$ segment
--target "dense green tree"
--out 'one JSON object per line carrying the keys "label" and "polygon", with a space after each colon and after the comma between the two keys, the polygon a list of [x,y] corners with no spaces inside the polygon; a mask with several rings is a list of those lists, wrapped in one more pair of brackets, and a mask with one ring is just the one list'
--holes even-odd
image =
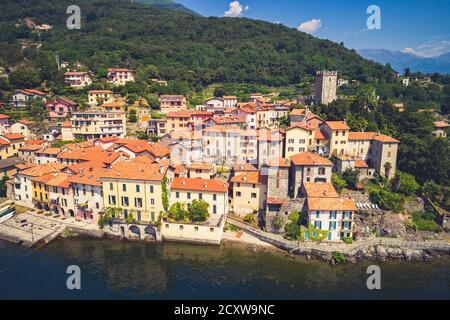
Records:
{"label": "dense green tree", "polygon": [[188,215],[191,221],[196,222],[202,222],[207,220],[209,216],[208,207],[209,209],[209,204],[205,201],[200,199],[200,200],[194,199],[188,208]]}

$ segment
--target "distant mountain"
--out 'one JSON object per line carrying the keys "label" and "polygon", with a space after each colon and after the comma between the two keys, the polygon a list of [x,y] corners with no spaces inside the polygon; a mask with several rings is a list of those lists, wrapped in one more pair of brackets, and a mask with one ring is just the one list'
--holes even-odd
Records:
{"label": "distant mountain", "polygon": [[194,14],[198,14],[190,9],[189,9],[182,5],[177,3],[173,0],[135,0],[135,2],[152,5],[163,9],[170,9]]}
{"label": "distant mountain", "polygon": [[390,63],[393,69],[402,73],[405,68],[410,68],[413,72],[417,71],[425,73],[433,73],[437,72],[443,74],[450,73],[450,52],[437,57],[431,58],[425,58],[417,56],[416,55],[399,51],[392,51],[384,49],[363,49],[357,51],[361,56],[367,59],[384,64]]}

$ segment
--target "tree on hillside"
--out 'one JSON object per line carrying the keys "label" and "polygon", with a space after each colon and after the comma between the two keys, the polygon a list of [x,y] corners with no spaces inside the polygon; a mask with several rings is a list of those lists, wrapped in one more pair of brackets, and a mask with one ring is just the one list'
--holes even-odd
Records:
{"label": "tree on hillside", "polygon": [[32,118],[36,123],[40,123],[47,119],[48,115],[48,112],[44,105],[44,103],[42,99],[36,98],[29,103],[28,108],[28,113],[31,119]]}
{"label": "tree on hillside", "polygon": [[9,82],[13,85],[18,88],[34,88],[40,86],[42,80],[39,73],[36,69],[29,67],[23,68],[21,67],[12,72],[9,77]]}

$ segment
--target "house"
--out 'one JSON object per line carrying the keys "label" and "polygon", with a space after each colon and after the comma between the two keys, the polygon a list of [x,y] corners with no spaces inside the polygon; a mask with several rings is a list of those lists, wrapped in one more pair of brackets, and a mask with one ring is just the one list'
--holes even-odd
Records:
{"label": "house", "polygon": [[135,73],[133,70],[124,68],[111,68],[107,70],[108,83],[109,82],[117,86],[123,86],[128,82],[134,82],[134,79]]}
{"label": "house", "polygon": [[15,134],[19,134],[25,137],[26,140],[30,140],[34,139],[35,135],[34,132],[34,122],[29,120],[23,119],[24,120],[19,120],[10,127],[10,132]]}
{"label": "house", "polygon": [[223,96],[222,98],[223,100],[224,108],[235,108],[237,106],[238,100],[237,96]]}
{"label": "house", "polygon": [[256,172],[248,172],[246,173],[241,173],[236,175],[231,179],[233,194],[232,202],[233,212],[235,215],[244,216],[248,214],[257,213],[261,210],[265,209],[266,205],[267,191],[267,186],[263,180],[263,176]]}
{"label": "house", "polygon": [[433,122],[434,132],[433,130],[432,134],[434,137],[446,138],[447,136],[447,131],[450,126],[450,124],[446,121],[442,120],[444,121],[439,121]]}
{"label": "house", "polygon": [[89,105],[93,106],[97,106],[106,103],[114,102],[115,100],[115,95],[113,91],[109,90],[92,90],[88,91],[88,101]]}
{"label": "house", "polygon": [[188,177],[193,179],[197,178],[204,179],[212,179],[216,173],[216,165],[213,163],[204,163],[194,162],[196,163],[191,163],[188,167]]}
{"label": "house", "polygon": [[285,141],[285,147],[284,154],[286,158],[290,158],[292,155],[297,154],[303,152],[310,151],[309,146],[312,146],[315,138],[315,131],[313,127],[303,122],[295,123],[286,130]]}
{"label": "house", "polygon": [[195,199],[206,201],[209,205],[208,211],[210,215],[210,221],[218,222],[220,220],[226,218],[228,211],[228,183],[219,180],[203,179],[181,178],[174,178],[171,184],[170,201],[171,205],[177,202],[185,203],[187,207]]}
{"label": "house", "polygon": [[348,144],[346,154],[347,155],[356,159],[361,159],[365,161],[369,168],[374,168],[378,174],[392,178],[396,175],[396,171],[397,155],[398,151],[399,141],[393,138],[383,134],[372,132],[350,132],[348,135]]}
{"label": "house", "polygon": [[174,112],[169,112],[167,115],[166,129],[166,133],[170,133],[179,130],[184,130],[188,129],[191,121],[191,118],[193,111],[178,111]]}
{"label": "house", "polygon": [[45,149],[40,149],[35,151],[34,154],[34,163],[39,164],[54,163],[58,162],[58,157],[57,159],[58,154],[62,151],[61,148],[43,148]]}
{"label": "house", "polygon": [[160,110],[164,113],[166,114],[172,112],[184,111],[187,110],[187,100],[185,96],[181,95],[161,95],[159,98],[160,106]]}
{"label": "house", "polygon": [[45,104],[45,106],[49,114],[50,119],[55,120],[61,120],[66,118],[71,115],[72,112],[75,111],[78,105],[77,103],[66,98],[62,97],[52,101],[51,101]]}
{"label": "house", "polygon": [[126,110],[126,104],[125,102],[116,101],[112,102],[104,103],[98,107],[100,109],[106,112],[125,112]]}
{"label": "house", "polygon": [[357,210],[354,201],[348,198],[340,198],[333,193],[330,197],[322,195],[329,189],[334,188],[324,184],[315,184],[311,185],[305,184],[305,187],[311,195],[307,197],[307,213],[308,217],[307,221],[309,228],[304,233],[304,240],[314,240],[321,236],[323,237],[323,240],[336,242],[344,239],[353,237],[354,221],[354,215]]}
{"label": "house", "polygon": [[32,89],[24,89],[22,90],[16,90],[14,94],[12,96],[10,103],[11,106],[17,108],[21,108],[25,107],[34,100],[37,99],[41,99],[45,103],[47,100],[47,94],[38,90]]}
{"label": "house", "polygon": [[74,195],[74,215],[79,219],[89,221],[95,225],[98,221],[100,214],[104,210],[102,182],[100,181],[100,177],[105,174],[107,170],[102,165],[95,162],[88,162],[70,166],[66,168],[74,173],[71,177],[71,181]]}
{"label": "house", "polygon": [[37,163],[36,160],[36,152],[44,148],[44,146],[43,145],[33,144],[29,144],[19,148],[18,151],[18,157],[28,163]]}
{"label": "house", "polygon": [[223,111],[225,107],[223,99],[218,97],[214,97],[206,100],[205,100],[204,104],[206,112],[207,111],[212,111],[221,110]]}
{"label": "house", "polygon": [[100,147],[96,146],[92,146],[84,148],[79,147],[72,149],[67,148],[66,144],[66,149],[58,153],[57,158],[59,163],[69,165],[82,163],[87,162],[95,161],[95,162],[110,166],[116,162],[121,160],[124,158],[119,152],[105,151]]}
{"label": "house", "polygon": [[302,187],[305,182],[323,182],[327,183],[331,182],[331,179],[333,163],[328,159],[309,152],[304,152],[297,154],[290,157],[291,162],[290,183],[289,185],[291,197],[296,198],[300,196]]}
{"label": "house", "polygon": [[92,73],[90,72],[68,72],[64,73],[64,81],[65,85],[75,88],[81,88],[89,86],[92,82]]}
{"label": "house", "polygon": [[2,135],[8,133],[10,129],[10,117],[6,115],[2,114],[0,114],[0,135]]}
{"label": "house", "polygon": [[[47,191],[48,197],[48,210],[58,215],[69,217],[75,217],[74,194],[73,195],[72,183],[71,179],[73,175],[61,172],[56,173],[49,173],[50,179],[45,176],[43,178]],[[38,183],[42,178],[38,180],[33,180],[33,183]],[[45,203],[44,206],[45,209]]]}
{"label": "house", "polygon": [[167,126],[167,119],[150,119],[148,122],[147,134],[161,137],[168,133]]}
{"label": "house", "polygon": [[103,187],[103,200],[105,208],[121,208],[121,212],[117,218],[127,220],[130,216],[138,222],[143,222],[156,224],[159,219],[160,212],[164,212],[163,199],[163,188],[168,188],[166,178],[170,181],[172,173],[170,172],[168,163],[159,163],[153,162],[149,157],[139,157],[128,161],[124,161],[114,164],[110,170],[108,170],[99,177]]}
{"label": "house", "polygon": [[350,128],[345,121],[326,121],[321,128],[322,132],[328,137],[329,143],[329,149],[332,156],[337,156],[344,155],[348,147],[348,144]]}
{"label": "house", "polygon": [[[14,186],[15,200],[23,203],[27,206],[31,207],[33,204],[33,197],[38,198],[38,193],[34,194],[33,191],[32,179],[46,175],[50,173],[57,173],[62,169],[63,165],[56,163],[47,163],[49,164],[35,165],[21,170],[15,175],[14,180]],[[44,199],[45,195],[41,198]]]}
{"label": "house", "polygon": [[20,148],[24,146],[25,142],[25,137],[20,134],[11,133],[0,136],[0,160],[3,159],[9,158],[15,156],[17,156]]}
{"label": "house", "polygon": [[0,177],[2,177],[6,176],[10,178],[18,172],[17,164],[18,165],[23,164],[26,162],[20,158],[16,157],[12,157],[14,158],[11,158],[0,160]]}

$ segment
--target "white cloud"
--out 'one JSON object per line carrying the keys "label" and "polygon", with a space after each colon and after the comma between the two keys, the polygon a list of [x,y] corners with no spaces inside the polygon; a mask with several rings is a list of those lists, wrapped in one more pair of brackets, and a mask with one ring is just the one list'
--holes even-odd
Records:
{"label": "white cloud", "polygon": [[425,43],[420,45],[416,48],[405,48],[401,51],[405,53],[413,54],[420,57],[430,58],[432,57],[436,57],[445,53],[450,52],[450,41],[448,40],[440,40],[442,41],[437,41]]}
{"label": "white cloud", "polygon": [[312,19],[312,20],[301,23],[297,29],[299,31],[300,31],[312,34],[319,30],[322,26],[321,21],[321,19]]}
{"label": "white cloud", "polygon": [[225,11],[224,15],[226,16],[224,17],[237,17],[241,16],[244,12],[249,10],[251,8],[247,5],[245,6],[238,1],[234,1],[229,4],[229,10]]}

